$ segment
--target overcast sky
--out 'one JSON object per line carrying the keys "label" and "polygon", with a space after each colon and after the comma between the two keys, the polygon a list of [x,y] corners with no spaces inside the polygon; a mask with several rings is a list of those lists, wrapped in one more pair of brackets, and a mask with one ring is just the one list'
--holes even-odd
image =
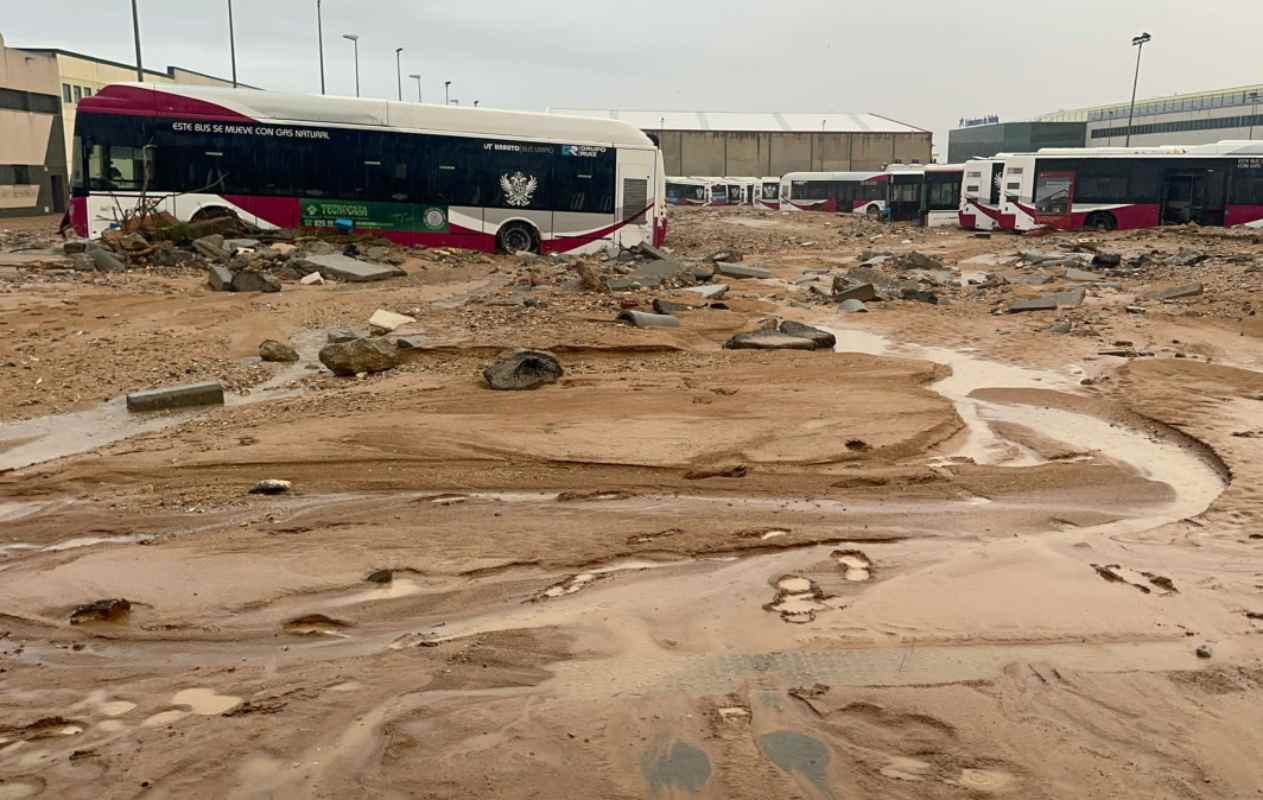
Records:
{"label": "overcast sky", "polygon": [[[394,48],[403,47],[404,98],[416,99],[416,83],[406,75],[421,73],[427,100],[441,98],[445,79],[453,81],[453,98],[501,108],[593,107],[823,112],[869,111],[934,130],[936,150],[946,153],[945,132],[963,116],[996,114],[1009,121],[1053,110],[1129,99],[1135,53],[1128,40],[1142,30],[1153,33],[1140,74],[1142,97],[1263,82],[1258,32],[1263,28],[1263,0],[1044,0],[891,0],[883,2],[828,0],[584,0],[323,0],[328,92],[354,94],[352,46],[341,34],[359,33],[363,94],[392,98],[396,91]],[[315,0],[235,0],[239,79],[268,89],[319,92]],[[129,0],[0,0],[0,31],[10,46],[58,47],[130,63],[134,60]],[[146,67],[176,65],[217,75],[230,75],[226,0],[139,0]]]}

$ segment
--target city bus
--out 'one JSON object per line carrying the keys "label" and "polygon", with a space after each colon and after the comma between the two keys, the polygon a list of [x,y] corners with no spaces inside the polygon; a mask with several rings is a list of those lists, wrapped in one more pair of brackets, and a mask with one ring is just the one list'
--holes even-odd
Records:
{"label": "city bus", "polygon": [[758,181],[754,188],[753,205],[759,208],[769,210],[779,210],[781,206],[780,197],[781,179],[776,177],[764,177]]}
{"label": "city bus", "polygon": [[781,189],[782,209],[817,210],[860,214],[870,218],[937,226],[957,224],[959,220],[961,183],[964,170],[960,165],[894,165],[882,172],[792,173],[783,177]]}
{"label": "city bus", "polygon": [[965,170],[964,165],[925,165],[924,170],[924,187],[922,195],[921,216],[924,225],[928,227],[956,226],[960,224],[960,207],[963,177]]}
{"label": "city bus", "polygon": [[796,172],[787,174],[781,179],[780,200],[782,210],[809,210],[846,213],[853,212],[880,219],[886,209],[888,174],[881,172]]}
{"label": "city bus", "polygon": [[1066,230],[1085,228],[1112,230],[1195,223],[1206,226],[1248,226],[1263,229],[1263,142],[1227,141],[1207,145],[1127,148],[1050,148],[1031,154],[1014,155],[1004,158],[1005,214],[1011,214],[1017,231],[1048,227]]}
{"label": "city bus", "polygon": [[334,98],[205,87],[111,84],[78,106],[74,140],[72,223],[81,236],[98,237],[142,201],[185,222],[231,214],[262,230],[351,228],[355,232],[382,236],[403,245],[448,246],[485,251],[590,252],[664,240],[666,232],[665,177],[660,151],[640,129],[618,121],[349,98]]}
{"label": "city bus", "polygon": [[666,199],[668,204],[679,206],[701,206],[708,204],[708,186],[706,181],[697,178],[681,177],[669,177],[666,181]]}
{"label": "city bus", "polygon": [[970,159],[964,166],[958,217],[960,226],[966,230],[989,231],[999,229],[1012,230],[1014,226],[1013,216],[1004,214],[1005,200],[1003,196],[1004,160],[1008,154],[1002,154],[995,157]]}

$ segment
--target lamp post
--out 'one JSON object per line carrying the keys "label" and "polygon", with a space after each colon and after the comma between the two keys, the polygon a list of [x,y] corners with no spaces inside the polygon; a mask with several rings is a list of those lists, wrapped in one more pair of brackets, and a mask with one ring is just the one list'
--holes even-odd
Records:
{"label": "lamp post", "polygon": [[1249,132],[1249,140],[1253,141],[1253,136],[1255,124],[1258,114],[1259,91],[1251,91],[1248,95],[1252,102],[1252,109],[1251,122]]}
{"label": "lamp post", "polygon": [[1143,52],[1143,46],[1152,40],[1152,36],[1147,31],[1139,35],[1132,38],[1132,45],[1138,48],[1132,97],[1130,107],[1125,146],[1129,147],[1130,143],[1138,83],[1139,72],[1141,60],[1141,56]]}
{"label": "lamp post", "polygon": [[138,15],[137,0],[132,0],[132,11],[134,32],[135,46],[137,65],[137,78],[138,82],[144,82],[144,74]]}
{"label": "lamp post", "polygon": [[322,0],[316,0],[318,28],[319,61],[321,88],[321,95],[326,94],[325,66],[324,66],[323,43],[322,6]]}
{"label": "lamp post", "polygon": [[476,100],[472,103],[475,108],[479,107],[480,103],[480,100]]}
{"label": "lamp post", "polygon": [[402,89],[401,57],[404,48],[400,47],[395,50],[397,62],[397,77],[398,99],[401,103],[403,98]]}
{"label": "lamp post", "polygon": [[422,76],[419,74],[410,74],[409,77],[417,81],[418,97],[418,103],[423,102],[422,87]]}
{"label": "lamp post", "polygon": [[232,0],[228,0],[228,15],[230,39],[230,49],[232,72],[232,79],[233,89],[238,87],[236,58],[235,55],[235,32],[234,28]]}
{"label": "lamp post", "polygon": [[450,105],[450,87],[453,82],[449,80],[445,82],[445,105]]}
{"label": "lamp post", "polygon": [[356,34],[343,34],[343,38],[352,42],[354,50],[355,77],[356,97],[360,97],[360,75],[358,55],[358,44],[359,36]]}

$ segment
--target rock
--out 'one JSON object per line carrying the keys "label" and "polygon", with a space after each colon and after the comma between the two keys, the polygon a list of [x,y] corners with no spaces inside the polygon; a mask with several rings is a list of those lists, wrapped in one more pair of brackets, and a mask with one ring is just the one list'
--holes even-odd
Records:
{"label": "rock", "polygon": [[1199,659],[1211,659],[1213,656],[1213,650],[1211,646],[1207,644],[1199,646],[1196,650],[1196,654]]}
{"label": "rock", "polygon": [[517,350],[484,370],[483,376],[490,388],[497,390],[531,390],[547,384],[556,383],[564,374],[564,369],[555,355],[546,351],[530,350]]}
{"label": "rock", "polygon": [[1147,313],[1147,309],[1141,306],[1135,305],[1130,305],[1125,307],[1126,312],[1131,314],[1135,314],[1142,315]]}
{"label": "rock", "polygon": [[311,272],[300,279],[300,284],[305,285],[324,285],[326,281],[323,276],[318,272]]}
{"label": "rock", "polygon": [[93,260],[96,269],[102,272],[117,273],[125,272],[127,268],[126,263],[119,258],[107,249],[100,247],[90,248],[89,253]]}
{"label": "rock", "polygon": [[916,251],[898,256],[894,259],[893,265],[897,270],[904,271],[912,269],[941,270],[945,267],[940,259]]}
{"label": "rock", "polygon": [[398,348],[406,350],[414,350],[425,349],[426,343],[423,336],[402,336],[395,341]]}
{"label": "rock", "polygon": [[587,262],[580,262],[574,266],[574,271],[579,275],[581,286],[584,291],[596,292],[602,291],[606,288],[599,270],[595,265]]}
{"label": "rock", "polygon": [[641,253],[655,260],[669,260],[670,256],[664,251],[647,243],[641,243],[634,248]]}
{"label": "rock", "polygon": [[1053,277],[1047,273],[1041,272],[1035,273],[1026,273],[1009,276],[1007,279],[1009,283],[1021,285],[1042,285],[1047,284],[1053,281]]}
{"label": "rock", "polygon": [[208,283],[213,290],[220,291],[233,291],[232,285],[234,277],[234,273],[227,267],[223,265],[216,264],[211,266],[208,271]]}
{"label": "rock", "polygon": [[319,353],[319,360],[337,376],[353,376],[363,373],[374,373],[386,371],[398,366],[400,358],[397,348],[380,339],[359,338],[347,342],[327,345]]}
{"label": "rock", "polygon": [[617,320],[629,323],[639,328],[656,328],[679,327],[681,322],[673,316],[661,314],[652,314],[631,310],[625,310],[618,315]]}
{"label": "rock", "polygon": [[1101,276],[1088,271],[1071,267],[1065,269],[1064,278],[1067,280],[1079,282],[1097,282],[1102,280]]}
{"label": "rock", "polygon": [[76,607],[72,612],[70,618],[70,624],[77,625],[92,622],[116,622],[124,620],[130,614],[131,604],[127,599],[117,598],[96,601]]}
{"label": "rock", "polygon": [[1120,254],[1101,252],[1097,252],[1092,259],[1092,266],[1099,268],[1115,268],[1120,266],[1122,262],[1122,258]]}
{"label": "rock", "polygon": [[370,318],[368,322],[371,327],[385,332],[391,332],[407,324],[415,323],[417,320],[413,317],[388,311],[383,309],[378,309]]}
{"label": "rock", "polygon": [[368,582],[376,584],[388,584],[393,582],[393,578],[394,570],[388,569],[377,570],[369,574],[365,579]]}
{"label": "rock", "polygon": [[147,390],[126,395],[126,404],[129,411],[142,412],[208,405],[222,405],[224,401],[224,388],[219,382]]}
{"label": "rock", "polygon": [[1048,332],[1056,334],[1068,334],[1072,332],[1073,328],[1072,323],[1068,321],[1059,321],[1054,323],[1044,330]]}
{"label": "rock", "polygon": [[267,479],[259,481],[250,491],[249,494],[270,495],[278,495],[288,492],[292,487],[292,482],[284,480],[272,479]]}
{"label": "rock", "polygon": [[813,351],[817,349],[816,343],[810,339],[786,335],[778,333],[765,331],[758,331],[747,333],[741,333],[734,336],[724,345],[725,349],[736,350],[790,350]]}
{"label": "rock", "polygon": [[1171,266],[1177,266],[1190,267],[1195,266],[1207,260],[1209,256],[1203,253],[1197,252],[1190,252],[1172,256],[1167,259],[1167,264]]}
{"label": "rock", "polygon": [[233,291],[240,292],[250,292],[273,293],[280,292],[282,288],[280,281],[271,275],[263,272],[241,271],[233,275],[231,286]]}
{"label": "rock", "polygon": [[752,267],[721,262],[716,264],[716,273],[727,277],[739,279],[767,279],[773,277],[770,271],[756,267]]}
{"label": "rock", "polygon": [[1007,309],[1007,313],[1011,314],[1035,311],[1057,310],[1058,306],[1057,300],[1052,295],[1039,298],[1020,300],[1010,305]]}
{"label": "rock", "polygon": [[655,299],[652,306],[655,312],[660,315],[674,315],[692,310],[690,306],[675,303],[660,299]]}
{"label": "rock", "polygon": [[224,236],[217,234],[213,234],[195,240],[192,244],[194,250],[203,257],[213,261],[224,261],[231,257],[232,253],[226,249]]}
{"label": "rock", "polygon": [[295,267],[307,272],[318,271],[327,279],[348,282],[367,282],[383,280],[406,275],[406,272],[392,265],[367,263],[335,252],[321,255],[311,255],[296,262]]}
{"label": "rock", "polygon": [[744,254],[738,251],[732,250],[721,250],[707,257],[706,261],[715,262],[740,262],[744,260]]}
{"label": "rock", "polygon": [[255,250],[261,246],[261,242],[257,239],[243,238],[223,240],[222,247],[227,253],[234,255],[243,250]]}
{"label": "rock", "polygon": [[87,253],[88,243],[86,240],[72,240],[64,243],[63,248],[63,252],[66,256],[70,256]]}
{"label": "rock", "polygon": [[842,313],[867,313],[868,310],[864,302],[853,298],[845,300],[840,304],[839,308]]}
{"label": "rock", "polygon": [[259,354],[261,359],[266,362],[285,363],[294,363],[300,360],[298,352],[292,347],[287,344],[274,340],[269,339],[261,343],[259,347]]}
{"label": "rock", "polygon": [[353,331],[342,329],[329,332],[327,335],[327,342],[330,344],[340,344],[354,341],[362,337]]}
{"label": "rock", "polygon": [[779,327],[779,332],[788,336],[807,339],[813,341],[818,349],[833,349],[837,343],[836,337],[833,333],[795,321],[782,321]]}
{"label": "rock", "polygon": [[729,290],[729,286],[725,284],[706,284],[708,285],[687,288],[684,291],[700,295],[703,299],[710,300],[718,300],[726,296]]}
{"label": "rock", "polygon": [[635,279],[628,277],[622,277],[612,276],[605,279],[604,284],[605,289],[610,292],[616,292],[629,291],[644,288],[640,282]]}
{"label": "rock", "polygon": [[938,304],[938,296],[933,292],[917,289],[905,288],[901,290],[900,296],[904,300],[909,300],[936,305]]}
{"label": "rock", "polygon": [[838,303],[850,299],[866,302],[878,301],[878,292],[873,283],[864,283],[856,285],[849,285],[849,278],[842,276],[837,276],[834,281],[833,288],[833,297]]}
{"label": "rock", "polygon": [[1168,301],[1188,297],[1203,295],[1204,288],[1202,283],[1198,283],[1152,292],[1146,295],[1147,299],[1163,301]]}
{"label": "rock", "polygon": [[1086,290],[1082,288],[1078,288],[1070,290],[1054,293],[1051,297],[1059,307],[1063,307],[1076,308],[1082,306],[1086,297]]}
{"label": "rock", "polygon": [[728,478],[737,479],[746,477],[749,473],[748,466],[741,464],[725,465],[707,468],[701,468],[689,471],[683,476],[685,480],[703,480],[715,478]]}
{"label": "rock", "polygon": [[92,272],[96,271],[96,262],[92,255],[88,253],[84,253],[70,257],[70,269],[81,272]]}

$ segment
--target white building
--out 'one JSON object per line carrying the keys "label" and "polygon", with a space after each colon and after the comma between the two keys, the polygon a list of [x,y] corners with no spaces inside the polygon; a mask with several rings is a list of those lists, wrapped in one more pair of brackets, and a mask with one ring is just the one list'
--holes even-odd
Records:
{"label": "white building", "polygon": [[[1137,100],[1130,142],[1132,146],[1208,144],[1226,140],[1263,139],[1263,83],[1218,90]],[[1049,113],[1037,118],[1042,122],[1086,122],[1086,147],[1122,146],[1126,143],[1130,102]]]}

